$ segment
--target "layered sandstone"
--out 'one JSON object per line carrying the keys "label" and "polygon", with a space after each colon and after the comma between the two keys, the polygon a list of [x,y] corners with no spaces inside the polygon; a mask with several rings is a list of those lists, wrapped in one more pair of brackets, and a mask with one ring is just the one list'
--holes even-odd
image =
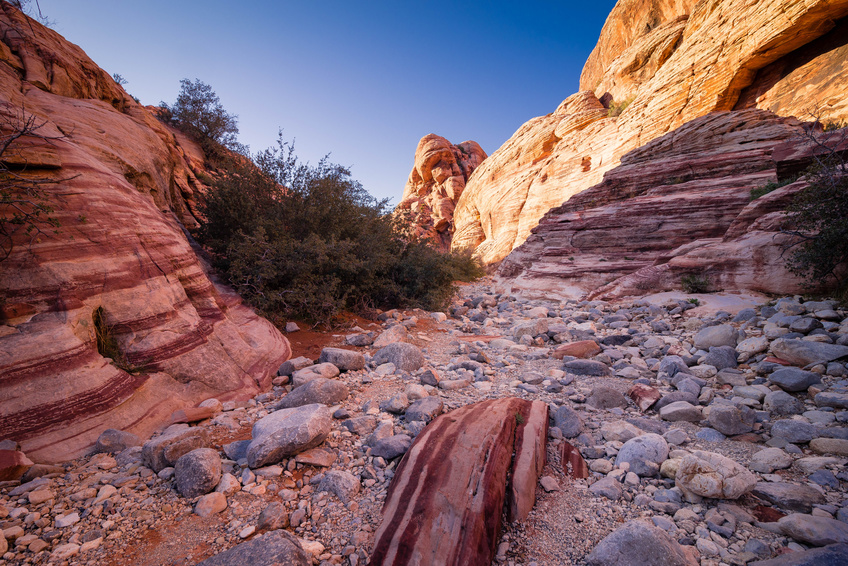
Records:
{"label": "layered sandstone", "polygon": [[[43,126],[38,133],[55,140],[22,139],[15,159],[26,163],[25,174],[56,181],[45,187],[45,196],[61,226],[32,241],[19,236],[10,257],[0,264],[0,438],[14,438],[35,461],[63,460],[82,454],[105,428],[122,428],[143,436],[167,421],[173,411],[212,397],[228,399],[251,396],[270,383],[271,374],[290,353],[288,342],[273,326],[244,305],[233,291],[215,282],[185,235],[185,227],[194,226],[193,195],[204,188],[197,178],[204,161],[199,147],[162,125],[148,110],[136,103],[77,47],[4,3],[0,7],[0,110],[10,121],[33,115]],[[126,372],[98,352],[94,333],[98,309],[122,357]]]}
{"label": "layered sandstone", "polygon": [[794,118],[781,118],[767,111],[753,110],[716,112],[695,120],[623,156],[620,165],[606,174],[603,181],[547,213],[524,244],[511,253],[500,266],[499,274],[510,286],[549,291],[566,296],[611,299],[681,288],[683,277],[690,276],[707,282],[711,290],[739,290],[771,293],[804,292],[804,281],[786,270],[785,248],[790,238],[779,230],[788,222],[783,210],[795,193],[807,185],[799,180],[752,201],[751,190],[777,180],[782,160],[802,161],[811,159],[802,124]]}
{"label": "layered sandstone", "polygon": [[398,467],[386,497],[380,526],[376,533],[370,564],[380,565],[450,564],[489,565],[493,560],[498,542],[503,512],[506,504],[510,521],[525,519],[534,506],[537,484],[546,462],[546,442],[548,426],[548,407],[543,402],[512,398],[486,400],[459,408],[433,420],[415,440]]}
{"label": "layered sandstone", "polygon": [[396,214],[406,214],[416,237],[429,239],[444,251],[449,250],[454,229],[453,215],[456,203],[464,191],[467,181],[471,174],[487,156],[477,142],[467,141],[457,144],[452,144],[444,138],[434,134],[429,134],[421,139],[416,149],[414,165],[405,187],[402,198],[396,209]]}
{"label": "layered sandstone", "polygon": [[[498,262],[524,241],[546,211],[599,182],[604,173],[617,166],[624,154],[712,111],[751,108],[773,109],[783,116],[805,117],[811,108],[819,107],[822,120],[833,121],[848,119],[844,94],[848,89],[848,74],[844,73],[846,36],[842,19],[848,15],[848,0],[761,0],[721,0],[717,2],[627,0],[618,3],[606,22],[598,45],[589,58],[581,78],[581,92],[569,98],[551,115],[535,118],[525,124],[473,174],[456,206],[454,248],[477,246],[477,254],[487,263]],[[609,107],[621,109],[625,102],[626,106],[618,116],[604,111]]]}

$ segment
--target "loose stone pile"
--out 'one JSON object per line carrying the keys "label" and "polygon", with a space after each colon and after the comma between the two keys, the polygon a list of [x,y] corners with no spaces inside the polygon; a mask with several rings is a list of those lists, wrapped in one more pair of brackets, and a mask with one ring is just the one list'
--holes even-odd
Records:
{"label": "loose stone pile", "polygon": [[[467,287],[449,313],[383,313],[383,329],[354,329],[315,361],[300,358],[284,363],[272,390],[244,403],[210,401],[174,414],[174,424],[145,442],[121,431],[104,431],[93,456],[60,466],[24,465],[14,442],[0,446],[4,470],[27,470],[21,479],[0,482],[0,564],[113,564],[194,563],[217,554],[206,564],[238,564],[248,555],[257,563],[284,555],[293,564],[363,564],[368,560],[386,492],[400,458],[418,435],[438,414],[485,399],[513,396],[550,404],[549,462],[537,491],[537,506],[528,519],[506,526],[497,553],[496,564],[646,564],[661,548],[666,564],[746,564],[788,553],[795,564],[828,544],[827,552],[848,560],[848,526],[848,368],[848,314],[833,302],[786,298],[755,308],[696,316],[696,302],[680,299],[658,304],[643,300],[626,303],[540,301],[490,293],[483,283]],[[588,477],[579,479],[577,455],[561,459],[566,442],[577,449],[588,465]],[[179,560],[160,552],[174,552],[167,542],[179,541]]]}

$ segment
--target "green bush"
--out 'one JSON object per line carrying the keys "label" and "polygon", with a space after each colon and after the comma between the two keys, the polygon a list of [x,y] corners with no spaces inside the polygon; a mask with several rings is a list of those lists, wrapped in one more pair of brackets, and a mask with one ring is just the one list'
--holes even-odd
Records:
{"label": "green bush", "polygon": [[611,101],[608,110],[608,116],[612,117],[616,117],[622,114],[627,107],[631,104],[635,97],[631,97],[619,102]]}
{"label": "green bush", "polygon": [[704,276],[693,274],[688,274],[681,277],[681,286],[686,293],[705,293],[709,292],[710,286],[709,280]]}
{"label": "green bush", "polygon": [[796,182],[799,176],[793,176],[782,180],[772,181],[757,187],[750,190],[750,200],[753,201],[777,189],[795,182]]}
{"label": "green bush", "polygon": [[279,139],[278,146],[255,155],[255,163],[232,169],[216,180],[201,206],[205,220],[197,237],[213,254],[217,266],[246,300],[277,324],[289,317],[305,318],[320,323],[329,323],[344,310],[365,312],[372,308],[419,307],[431,310],[444,309],[453,293],[455,281],[480,277],[483,269],[467,254],[442,254],[423,241],[410,240],[404,233],[402,224],[388,214],[387,202],[373,199],[351,175],[348,169],[323,159],[314,167],[298,162],[293,145]]}
{"label": "green bush", "polygon": [[211,86],[199,80],[182,79],[180,92],[175,103],[171,106],[164,102],[159,103],[165,110],[164,117],[203,145],[205,151],[215,151],[219,145],[238,151],[242,149],[236,138],[238,133],[237,116],[229,114],[222,106],[218,97]]}
{"label": "green bush", "polygon": [[813,164],[806,172],[806,179],[809,183],[808,187],[799,192],[787,211],[792,229],[783,230],[794,237],[789,247],[792,251],[787,260],[787,266],[794,273],[806,278],[810,286],[816,288],[833,288],[844,292],[848,283],[846,276],[848,269],[848,167],[844,154],[836,149],[848,140],[848,130],[833,134],[822,141],[810,134],[809,141],[818,145],[820,153],[816,157]]}

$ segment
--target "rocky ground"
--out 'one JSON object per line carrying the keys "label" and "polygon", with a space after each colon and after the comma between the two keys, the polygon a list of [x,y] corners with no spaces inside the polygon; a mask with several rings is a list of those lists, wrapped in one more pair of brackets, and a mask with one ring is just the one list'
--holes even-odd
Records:
{"label": "rocky ground", "polygon": [[[639,564],[646,552],[661,552],[670,564],[746,564],[791,552],[788,564],[799,563],[817,547],[848,542],[848,368],[848,313],[833,302],[786,298],[735,313],[709,312],[684,298],[655,304],[645,300],[621,303],[533,300],[491,293],[486,281],[465,287],[450,313],[389,312],[382,323],[332,337],[331,344],[348,352],[326,349],[319,360],[296,359],[284,364],[272,390],[244,403],[209,401],[173,416],[178,423],[146,442],[115,430],[102,435],[95,455],[59,466],[33,465],[20,480],[0,482],[0,564],[194,564],[214,556],[207,564],[239,564],[255,553],[279,552],[290,564],[366,564],[386,494],[397,464],[412,440],[436,414],[485,399],[512,396],[548,402],[551,416],[547,466],[537,490],[537,505],[526,520],[504,526],[494,565]],[[588,478],[574,479],[574,468],[559,461],[563,441],[577,447],[591,471]],[[828,551],[848,560],[848,546],[829,546]],[[1,447],[7,464],[16,443],[5,441]]]}

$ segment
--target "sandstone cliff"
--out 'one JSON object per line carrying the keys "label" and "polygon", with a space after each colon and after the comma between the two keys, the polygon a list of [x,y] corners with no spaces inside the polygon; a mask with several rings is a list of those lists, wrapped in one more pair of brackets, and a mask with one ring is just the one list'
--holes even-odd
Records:
{"label": "sandstone cliff", "polygon": [[477,142],[467,141],[454,145],[444,138],[430,133],[421,139],[416,150],[414,164],[405,187],[401,201],[396,208],[396,214],[407,214],[417,237],[429,239],[446,252],[450,247],[454,227],[453,216],[456,203],[464,191],[468,179],[474,171],[487,156]]}
{"label": "sandstone cliff", "polygon": [[[105,428],[123,428],[144,436],[163,423],[174,410],[214,396],[223,399],[251,396],[270,383],[271,372],[291,354],[287,340],[269,323],[241,304],[237,295],[212,279],[183,232],[196,224],[193,195],[204,188],[197,178],[204,157],[199,147],[157,121],[76,46],[2,2],[0,14],[0,109],[8,121],[31,115],[44,124],[38,133],[59,138],[51,141],[21,139],[20,156],[26,163],[25,174],[59,181],[44,190],[60,227],[31,242],[20,237],[10,257],[0,264],[0,438],[14,438],[35,461],[68,459],[85,451]],[[94,319],[98,308],[126,361],[139,370],[128,374],[97,352]]]}
{"label": "sandstone cliff", "polygon": [[623,156],[620,165],[606,174],[603,181],[548,212],[525,243],[512,252],[501,265],[498,273],[510,286],[547,291],[566,296],[612,299],[680,288],[684,276],[703,281],[710,290],[744,290],[768,293],[804,292],[803,281],[786,270],[783,255],[787,237],[779,231],[787,220],[782,210],[796,192],[807,185],[802,181],[791,183],[753,201],[750,190],[776,180],[778,168],[804,146],[798,141],[803,127],[795,118],[781,118],[766,110],[720,111],[697,119]]}
{"label": "sandstone cliff", "polygon": [[566,99],[554,113],[528,121],[474,172],[455,208],[453,247],[476,246],[480,257],[487,263],[498,262],[524,241],[546,211],[601,181],[603,174],[618,165],[623,155],[690,121],[714,111],[751,108],[771,109],[782,116],[803,117],[815,109],[823,120],[836,121],[848,118],[846,59],[848,0],[720,0],[716,2],[621,0],[610,14],[581,77],[581,92]]}

